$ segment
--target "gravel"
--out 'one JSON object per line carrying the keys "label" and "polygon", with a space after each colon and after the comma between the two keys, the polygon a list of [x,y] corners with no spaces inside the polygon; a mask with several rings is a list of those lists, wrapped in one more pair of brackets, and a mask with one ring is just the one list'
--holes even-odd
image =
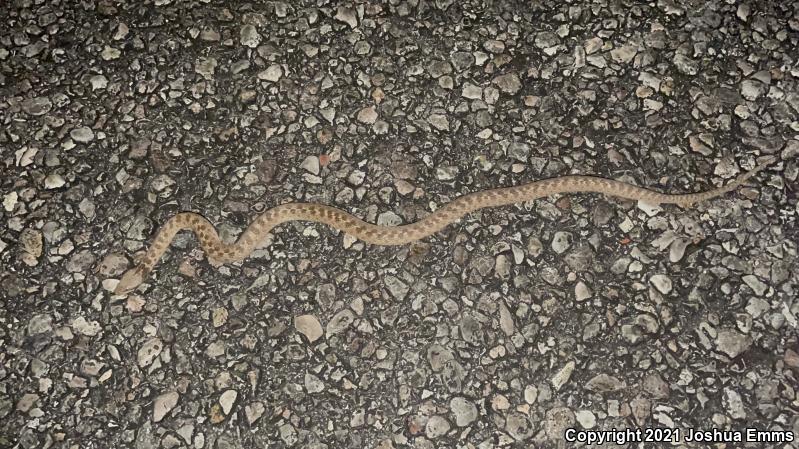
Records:
{"label": "gravel", "polygon": [[[636,427],[799,431],[796,403],[799,368],[796,180],[799,176],[798,11],[789,2],[533,2],[414,1],[370,2],[56,2],[21,0],[0,5],[0,242],[0,447],[39,448],[106,447],[162,448],[305,447],[309,448],[560,447],[566,430]],[[421,242],[385,248],[363,243],[319,223],[282,223],[246,261],[216,268],[207,263],[195,237],[182,232],[144,285],[125,299],[111,294],[121,274],[141,256],[155,230],[178,210],[199,211],[218,227],[222,239],[235,240],[258,213],[286,202],[318,202],[343,209],[372,224],[399,225],[415,222],[463,194],[561,175],[590,173],[673,193],[714,188],[753,167],[764,154],[781,159],[737,191],[691,208],[631,202],[594,194],[566,194],[474,213]]]}

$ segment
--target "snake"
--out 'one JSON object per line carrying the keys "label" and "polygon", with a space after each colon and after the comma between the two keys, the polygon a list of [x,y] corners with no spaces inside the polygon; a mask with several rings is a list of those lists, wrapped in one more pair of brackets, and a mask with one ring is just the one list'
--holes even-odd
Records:
{"label": "snake", "polygon": [[538,180],[515,186],[478,191],[457,197],[416,222],[394,226],[372,224],[338,208],[318,203],[294,202],[277,205],[258,215],[232,245],[225,243],[219,238],[216,228],[208,219],[195,212],[180,212],[168,219],[158,230],[149,247],[134,266],[125,272],[114,289],[115,295],[128,295],[144,282],[168,248],[177,233],[184,230],[192,231],[198,240],[210,264],[216,267],[246,259],[277,225],[292,221],[315,222],[325,224],[367,243],[377,245],[403,245],[425,238],[456,222],[469,213],[482,209],[521,203],[556,194],[573,193],[598,193],[621,198],[641,201],[652,205],[673,204],[686,208],[731,192],[776,160],[776,156],[766,156],[752,170],[743,173],[723,186],[695,193],[675,194],[664,193],[620,181],[589,175],[569,175]]}

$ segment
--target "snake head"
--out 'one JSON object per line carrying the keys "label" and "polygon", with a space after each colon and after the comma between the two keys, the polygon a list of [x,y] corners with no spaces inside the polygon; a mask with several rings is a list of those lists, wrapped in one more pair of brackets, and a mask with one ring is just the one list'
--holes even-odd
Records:
{"label": "snake head", "polygon": [[139,265],[124,273],[117,285],[114,291],[114,294],[119,295],[127,295],[143,282],[147,274],[147,272],[143,266]]}

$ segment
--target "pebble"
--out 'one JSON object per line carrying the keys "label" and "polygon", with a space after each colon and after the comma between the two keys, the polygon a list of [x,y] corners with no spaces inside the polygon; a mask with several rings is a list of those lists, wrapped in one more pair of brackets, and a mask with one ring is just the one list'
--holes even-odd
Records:
{"label": "pebble", "polygon": [[440,131],[449,131],[449,121],[445,115],[441,114],[431,114],[428,118],[428,123],[436,129]]}
{"label": "pebble", "polygon": [[511,73],[495,77],[492,81],[502,92],[509,94],[515,94],[520,91],[522,86],[518,75]]}
{"label": "pebble", "polygon": [[138,365],[143,368],[152,364],[156,357],[158,357],[163,349],[163,343],[160,338],[154,337],[144,342],[139,349],[137,353],[137,357]]}
{"label": "pebble", "polygon": [[476,100],[482,99],[483,91],[480,87],[473,84],[466,82],[462,90],[462,97],[469,99]]}
{"label": "pebble", "polygon": [[577,364],[573,361],[570,361],[559,370],[556,374],[551,380],[551,383],[555,391],[559,391],[569,380]]}
{"label": "pebble", "polygon": [[666,275],[661,274],[657,274],[650,277],[650,282],[660,293],[665,294],[669,294],[672,290],[673,287],[671,279]]}
{"label": "pebble", "polygon": [[282,78],[283,74],[283,70],[281,66],[277,64],[272,64],[264,70],[258,73],[257,77],[261,80],[271,82],[277,82]]}
{"label": "pebble", "polygon": [[52,110],[52,103],[49,97],[35,97],[26,100],[22,102],[22,107],[23,111],[30,115],[35,116],[40,116],[46,114]]}
{"label": "pebble", "polygon": [[241,27],[240,34],[240,43],[245,46],[251,48],[255,48],[259,45],[261,41],[261,37],[256,28],[256,27],[250,24],[247,24]]}
{"label": "pebble", "polygon": [[228,389],[220,395],[219,403],[222,408],[222,410],[225,415],[229,415],[238,396],[238,392],[232,389]]}
{"label": "pebble", "polygon": [[469,425],[477,419],[478,415],[478,409],[474,403],[462,397],[454,397],[450,402],[450,409],[455,417],[455,424],[459,427],[464,427]]}
{"label": "pebble", "polygon": [[46,176],[44,183],[45,188],[51,190],[60,188],[64,186],[66,182],[62,176],[58,174],[50,174]]}
{"label": "pebble", "polygon": [[328,323],[326,327],[326,334],[327,338],[331,338],[334,335],[342,332],[350,326],[355,321],[355,317],[352,311],[348,309],[343,309],[334,315]]}
{"label": "pebble", "polygon": [[378,115],[374,106],[370,106],[362,109],[358,112],[357,116],[357,120],[362,123],[367,124],[374,124],[378,117]]}
{"label": "pebble", "polygon": [[427,437],[432,439],[436,439],[445,435],[449,432],[451,425],[444,417],[436,415],[431,417],[427,422],[425,429],[425,433]]}
{"label": "pebble", "polygon": [[596,416],[591,411],[587,410],[580,410],[575,413],[575,418],[582,428],[587,429],[591,429],[595,427],[597,423],[596,420]]}
{"label": "pebble", "polygon": [[294,318],[294,325],[297,330],[307,338],[310,343],[312,343],[319,339],[323,334],[323,329],[318,319],[312,315],[301,315]]}
{"label": "pebble", "polygon": [[354,29],[358,27],[358,19],[356,13],[354,9],[343,6],[338,6],[334,18],[339,21],[345,23],[350,26],[350,28]]}
{"label": "pebble", "polygon": [[[95,75],[90,78],[90,82],[92,86],[92,90],[97,90],[104,89],[108,86],[108,82],[107,78],[103,75]],[[73,140],[77,140],[73,135]]]}
{"label": "pebble", "polygon": [[314,175],[318,175],[320,171],[320,167],[319,158],[316,156],[308,156],[302,161],[301,168],[310,173]]}
{"label": "pebble", "polygon": [[724,329],[719,331],[718,332],[715,342],[718,350],[731,358],[735,358],[747,350],[752,343],[752,339],[747,335],[742,334],[734,330],[728,329]]}
{"label": "pebble", "polygon": [[245,414],[248,424],[252,425],[262,417],[266,410],[265,405],[261,402],[257,401],[249,404],[245,407]]}
{"label": "pebble", "polygon": [[179,393],[175,391],[171,391],[160,395],[153,400],[153,422],[159,422],[177,405],[179,398]]}
{"label": "pebble", "polygon": [[578,282],[575,286],[575,300],[578,302],[582,302],[592,297],[593,293],[589,287],[582,281],[578,281]]}
{"label": "pebble", "polygon": [[554,234],[551,245],[552,250],[557,254],[561,254],[570,248],[573,238],[571,233],[562,231],[559,231]]}

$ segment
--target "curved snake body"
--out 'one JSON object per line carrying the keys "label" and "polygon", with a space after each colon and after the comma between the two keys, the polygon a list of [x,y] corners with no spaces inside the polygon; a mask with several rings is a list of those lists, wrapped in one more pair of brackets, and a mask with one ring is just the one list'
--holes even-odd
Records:
{"label": "curved snake body", "polygon": [[368,243],[379,245],[401,245],[421,239],[435,233],[469,213],[483,208],[500,206],[529,201],[554,194],[574,192],[594,192],[634,200],[639,200],[654,204],[675,204],[685,207],[720,196],[735,189],[764,168],[775,161],[776,157],[767,157],[752,170],[743,174],[724,186],[703,192],[684,194],[666,194],[622,182],[599,177],[576,175],[540,180],[517,186],[480,191],[459,197],[417,222],[398,226],[382,226],[368,223],[344,211],[327,205],[312,203],[290,203],[279,205],[264,212],[255,219],[234,244],[226,244],[221,241],[214,226],[204,216],[191,212],[181,212],[169,219],[158,231],[152,243],[138,264],[124,274],[115,288],[115,294],[123,295],[129,293],[142,283],[172,242],[175,235],[182,230],[191,230],[197,237],[210,263],[216,266],[245,259],[275,226],[285,222],[297,220],[323,223]]}

